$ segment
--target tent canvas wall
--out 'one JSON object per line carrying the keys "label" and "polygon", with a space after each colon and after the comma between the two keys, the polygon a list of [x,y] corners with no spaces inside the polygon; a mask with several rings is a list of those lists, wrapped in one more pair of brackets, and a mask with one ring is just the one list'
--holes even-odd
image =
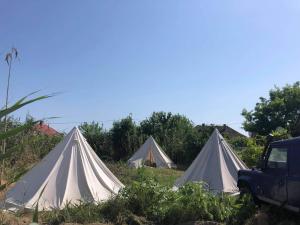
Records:
{"label": "tent canvas wall", "polygon": [[146,141],[134,154],[128,161],[129,166],[137,168],[142,166],[144,165],[153,166],[161,168],[172,168],[177,167],[156,142],[152,136],[150,136]]}
{"label": "tent canvas wall", "polygon": [[183,185],[188,182],[199,182],[201,181],[207,184],[209,189],[213,192],[224,192],[233,193],[238,191],[237,184],[237,176],[238,170],[242,169],[246,169],[247,167],[237,156],[226,141],[224,139],[216,128],[203,148],[196,158],[190,166],[186,171],[180,178],[176,180],[175,185],[177,188]]}
{"label": "tent canvas wall", "polygon": [[[26,208],[33,209],[38,200],[39,206],[39,210],[49,210],[52,208],[63,208],[66,203],[75,203],[81,200],[95,202],[101,201],[109,199],[112,195],[117,194],[123,185],[110,171],[98,157],[87,142],[77,127],[75,127],[69,133],[57,146],[34,167],[21,178],[11,190],[7,193],[7,197],[5,203],[7,208]],[[40,193],[41,196],[39,200]]]}

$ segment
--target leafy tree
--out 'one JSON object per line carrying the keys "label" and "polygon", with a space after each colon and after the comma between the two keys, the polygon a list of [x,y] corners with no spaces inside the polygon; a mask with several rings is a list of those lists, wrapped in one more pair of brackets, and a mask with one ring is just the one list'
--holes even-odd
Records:
{"label": "leafy tree", "polygon": [[193,123],[189,119],[182,115],[163,112],[154,112],[149,118],[142,121],[140,125],[142,133],[146,136],[152,135],[158,142],[163,148],[173,161],[176,163],[184,164],[191,161],[197,153],[201,150],[201,146],[202,142],[199,138],[198,133],[194,127]]}
{"label": "leafy tree", "polygon": [[287,85],[282,88],[275,87],[274,89],[270,90],[268,99],[261,97],[259,102],[255,106],[254,110],[248,111],[245,108],[242,113],[245,118],[245,122],[242,124],[245,130],[254,134],[267,135],[271,133],[280,127],[285,129],[293,136],[300,136],[300,82],[297,82],[292,85]]}
{"label": "leafy tree", "polygon": [[93,121],[94,122],[90,123],[85,122],[78,127],[90,145],[97,154],[103,159],[111,159],[112,155],[112,152],[110,138],[109,134],[103,129],[103,126],[98,123]]}
{"label": "leafy tree", "polygon": [[113,158],[116,160],[126,159],[132,155],[135,150],[139,147],[140,143],[140,137],[138,134],[138,128],[137,126],[130,115],[129,116],[119,121],[114,121],[113,126],[110,131],[111,138],[113,149]]}
{"label": "leafy tree", "polygon": [[285,139],[291,138],[290,137],[290,135],[287,129],[285,129],[280,127],[278,128],[274,131],[273,130],[271,134],[272,136],[272,141],[280,140]]}
{"label": "leafy tree", "polygon": [[[186,165],[190,165],[191,163],[197,156],[208,139],[209,138],[203,135],[203,134],[198,132],[198,131],[194,129],[189,132],[188,132],[186,136],[183,154],[182,159],[177,161],[180,163]],[[178,158],[180,159],[180,157],[176,157]]]}

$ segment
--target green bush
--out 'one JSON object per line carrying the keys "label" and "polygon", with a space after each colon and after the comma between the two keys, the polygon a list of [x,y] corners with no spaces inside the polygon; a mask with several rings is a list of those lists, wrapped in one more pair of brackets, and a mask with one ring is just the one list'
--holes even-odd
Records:
{"label": "green bush", "polygon": [[41,217],[43,218],[43,221],[46,221],[48,225],[58,225],[65,222],[84,223],[90,223],[98,221],[104,221],[104,219],[101,212],[103,205],[101,204],[95,204],[87,202],[88,203],[82,202],[77,203],[79,204],[66,204],[65,208],[61,210],[57,209],[53,209],[52,211],[49,211],[42,213]]}
{"label": "green bush", "polygon": [[230,142],[230,143],[237,152],[240,157],[245,163],[248,167],[252,167],[256,166],[263,152],[264,148],[265,141],[260,139],[262,137],[250,138],[239,137],[228,141]]}
{"label": "green bush", "polygon": [[188,183],[177,191],[173,191],[167,187],[161,185],[150,179],[140,182],[136,182],[132,185],[124,189],[121,194],[125,201],[126,208],[130,210],[131,212],[140,216],[144,216],[157,224],[176,224],[190,221],[207,220],[221,222],[231,222],[228,224],[237,224],[251,215],[251,213],[247,214],[244,212],[253,212],[255,206],[248,203],[247,199],[240,199],[226,195],[228,194],[215,195],[205,190],[200,183]]}
{"label": "green bush", "polygon": [[49,225],[56,225],[65,222],[86,223],[107,221],[116,224],[143,224],[174,225],[191,221],[213,221],[220,222],[232,225],[240,225],[255,212],[255,206],[251,204],[248,198],[241,199],[224,194],[217,195],[207,191],[203,187],[201,183],[189,183],[182,187],[178,191],[174,191],[167,185],[163,185],[157,182],[142,169],[138,173],[138,177],[136,181],[122,189],[118,195],[111,199],[103,203],[97,205],[90,203],[81,203],[77,205],[67,205],[65,209],[59,211],[55,210],[46,214],[45,219]]}

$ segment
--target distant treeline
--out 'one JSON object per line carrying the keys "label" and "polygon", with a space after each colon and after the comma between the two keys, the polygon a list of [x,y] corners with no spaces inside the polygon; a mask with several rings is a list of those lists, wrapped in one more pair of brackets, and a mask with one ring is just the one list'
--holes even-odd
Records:
{"label": "distant treeline", "polygon": [[153,112],[151,116],[140,122],[139,124],[135,123],[131,116],[122,119],[114,122],[110,130],[105,130],[98,122],[84,123],[78,126],[89,143],[99,156],[104,159],[117,161],[122,160],[127,160],[144,142],[151,134],[158,143],[175,163],[185,165],[192,162],[206,142],[213,131],[215,125],[209,125],[195,126],[192,121],[182,115],[163,112]]}
{"label": "distant treeline", "polygon": [[[104,129],[102,125],[96,122],[86,123],[82,123],[79,127],[88,142],[100,158],[107,161],[125,161],[130,158],[135,151],[141,146],[151,134],[158,143],[173,161],[177,164],[187,166],[193,161],[204,145],[215,128],[217,127],[222,133],[224,125],[218,127],[213,124],[207,125],[204,124],[196,126],[191,120],[182,115],[163,112],[153,112],[150,117],[145,119],[138,124],[133,119],[130,115],[120,120],[114,122],[110,130]],[[23,170],[41,159],[62,139],[62,135],[49,136],[42,133],[36,132],[34,127],[26,130],[7,140],[7,152],[14,152],[8,158],[7,165],[14,169],[11,174],[19,173],[14,170]],[[247,138],[228,132],[224,132],[224,137],[233,142],[236,146],[241,147]],[[8,117],[8,129],[22,126],[24,123],[13,117]],[[34,120],[29,115],[27,120]],[[0,121],[1,127],[3,122]]]}

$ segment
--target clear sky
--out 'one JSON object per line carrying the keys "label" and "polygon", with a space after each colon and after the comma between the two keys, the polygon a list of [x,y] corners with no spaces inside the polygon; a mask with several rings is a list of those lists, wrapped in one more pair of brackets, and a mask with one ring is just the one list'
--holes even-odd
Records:
{"label": "clear sky", "polygon": [[[109,128],[113,120],[117,120],[131,113],[135,120],[139,121],[149,116],[154,111],[169,111],[186,115],[196,124],[207,123],[221,124],[226,123],[239,130],[243,119],[240,114],[243,108],[252,109],[260,96],[267,96],[268,90],[276,85],[280,86],[300,80],[300,1],[254,0],[249,1],[231,0],[226,1],[196,0],[90,0],[80,1],[70,0],[32,1],[0,0],[0,57],[4,59],[5,53],[13,46],[19,49],[20,59],[13,66],[10,102],[36,90],[42,90],[41,94],[56,92],[63,92],[54,98],[29,106],[19,112],[17,117],[28,113],[37,118],[56,116],[61,118],[52,120],[53,126],[62,131],[67,131],[79,121],[103,121],[104,127]],[[5,87],[7,67],[3,59],[0,63],[0,100],[4,106]]]}

